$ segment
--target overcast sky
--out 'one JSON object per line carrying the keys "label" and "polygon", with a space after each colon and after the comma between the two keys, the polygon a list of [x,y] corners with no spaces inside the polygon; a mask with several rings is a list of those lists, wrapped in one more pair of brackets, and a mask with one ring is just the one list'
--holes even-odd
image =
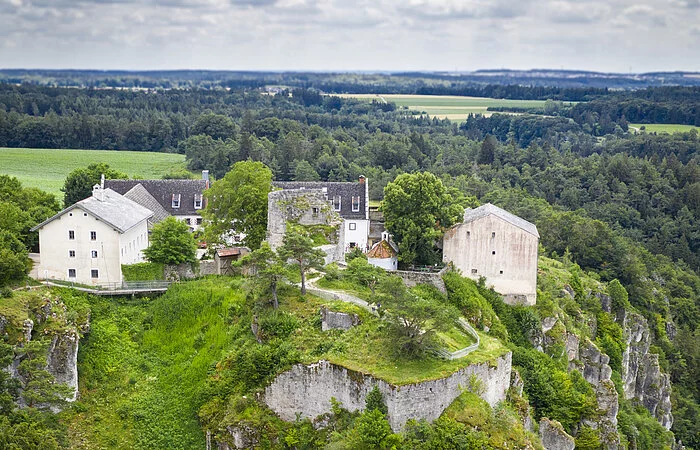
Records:
{"label": "overcast sky", "polygon": [[0,68],[187,69],[274,70],[471,70],[491,68],[543,68],[630,72],[673,70],[700,71],[700,0],[297,0],[0,0]]}

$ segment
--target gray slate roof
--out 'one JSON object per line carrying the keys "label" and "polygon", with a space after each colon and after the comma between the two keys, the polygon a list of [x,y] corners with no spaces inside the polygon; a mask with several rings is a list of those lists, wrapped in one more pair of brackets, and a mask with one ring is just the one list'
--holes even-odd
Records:
{"label": "gray slate roof", "polygon": [[492,214],[509,223],[539,238],[539,234],[535,225],[490,203],[486,204],[474,209],[466,209],[464,213],[464,218],[463,223],[468,223]]}
{"label": "gray slate roof", "polygon": [[[273,186],[284,190],[299,189],[318,189],[327,188],[328,200],[332,203],[334,196],[341,196],[341,209],[338,213],[344,219],[366,219],[366,206],[369,199],[365,198],[365,184],[358,182],[316,182],[274,181]],[[352,196],[360,197],[360,204],[359,211],[352,212]]]}
{"label": "gray slate roof", "polygon": [[34,227],[31,231],[37,230],[66,213],[74,209],[80,209],[90,214],[123,233],[152,216],[153,212],[148,209],[110,189],[104,189],[104,200],[99,200],[93,196],[89,197],[74,204]]}
{"label": "gray slate roof", "polygon": [[[161,206],[170,215],[201,215],[201,210],[194,208],[195,195],[202,195],[207,186],[207,181],[203,180],[105,180],[105,187],[113,190],[123,195],[140,183],[145,189]],[[180,194],[180,208],[172,208],[172,202],[173,194]]]}
{"label": "gray slate roof", "polygon": [[124,194],[125,197],[152,211],[154,216],[148,221],[152,224],[159,223],[170,215],[153,196],[139,183]]}

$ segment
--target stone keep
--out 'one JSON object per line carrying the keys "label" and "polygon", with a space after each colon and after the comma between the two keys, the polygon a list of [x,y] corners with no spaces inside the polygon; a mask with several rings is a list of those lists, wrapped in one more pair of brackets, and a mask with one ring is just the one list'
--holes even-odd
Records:
{"label": "stone keep", "polygon": [[534,305],[536,301],[537,268],[539,235],[535,225],[491,204],[487,204],[478,208],[465,210],[463,222],[452,227],[445,233],[443,241],[443,262],[452,264],[466,276],[476,280],[483,276],[488,286],[492,286],[494,290],[503,295],[505,301],[510,304],[521,304]]}

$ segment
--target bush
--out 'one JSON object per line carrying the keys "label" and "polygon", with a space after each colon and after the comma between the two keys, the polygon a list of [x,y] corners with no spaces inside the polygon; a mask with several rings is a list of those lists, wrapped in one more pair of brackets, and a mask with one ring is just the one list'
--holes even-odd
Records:
{"label": "bush", "polygon": [[122,271],[125,281],[139,281],[164,280],[164,265],[160,263],[150,262],[143,262],[145,263],[140,263],[128,265],[122,265]]}

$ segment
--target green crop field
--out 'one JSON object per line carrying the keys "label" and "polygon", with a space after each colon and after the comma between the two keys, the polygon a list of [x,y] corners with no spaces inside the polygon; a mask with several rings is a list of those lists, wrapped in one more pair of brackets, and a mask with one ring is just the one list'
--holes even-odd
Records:
{"label": "green crop field", "polygon": [[464,121],[470,113],[488,115],[493,113],[487,109],[491,107],[534,108],[542,108],[545,102],[538,100],[514,100],[477,97],[449,96],[414,95],[388,94],[345,94],[340,97],[354,98],[392,102],[398,106],[425,113],[432,117],[445,118],[456,121]]}
{"label": "green crop field", "polygon": [[93,163],[106,163],[116,170],[126,173],[130,178],[159,179],[166,173],[185,166],[185,155],[176,154],[126,151],[89,150],[39,149],[10,148],[0,148],[0,173],[16,177],[22,182],[23,186],[36,187],[56,195],[61,201],[64,195],[60,190],[67,175],[76,168],[83,167]]}
{"label": "green crop field", "polygon": [[[671,134],[681,132],[687,132],[694,129],[700,132],[700,127],[690,125],[672,124],[629,124],[630,131],[638,132],[643,131],[649,133],[655,132],[656,133],[667,133]],[[642,131],[641,127],[646,127]]]}

